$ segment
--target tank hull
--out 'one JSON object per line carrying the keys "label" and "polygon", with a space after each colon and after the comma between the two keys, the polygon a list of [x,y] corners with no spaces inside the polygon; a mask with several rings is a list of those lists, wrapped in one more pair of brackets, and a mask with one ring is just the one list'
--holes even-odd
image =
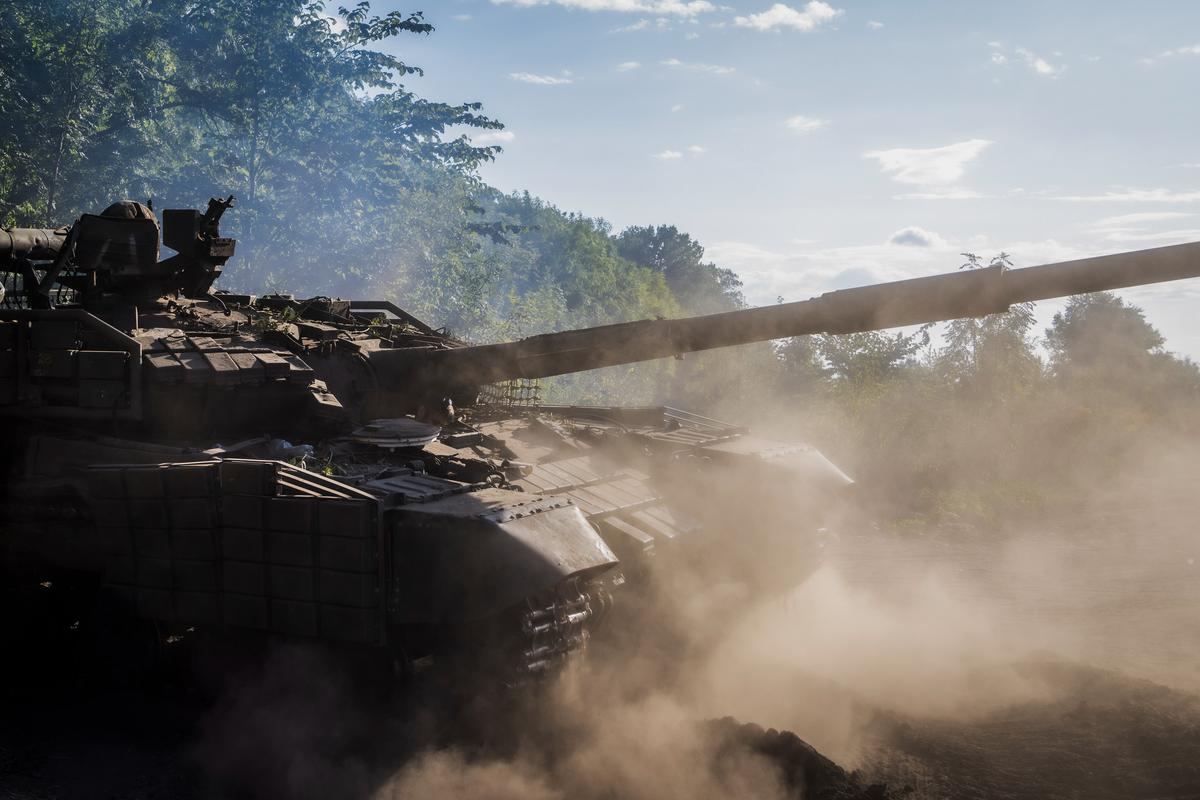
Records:
{"label": "tank hull", "polygon": [[[40,570],[97,588],[104,604],[161,629],[201,628],[307,639],[384,653],[402,673],[456,651],[507,682],[542,674],[578,654],[626,586],[660,579],[689,593],[718,582],[741,586],[738,596],[787,591],[820,563],[823,514],[842,497],[851,480],[814,449],[757,438],[746,429],[671,408],[592,408],[539,405],[533,387],[517,381],[787,336],[858,331],[1005,311],[1013,302],[1200,275],[1200,243],[1017,270],[992,268],[839,291],[797,303],[676,320],[650,320],[545,334],[510,343],[467,345],[388,302],[209,293],[236,244],[218,231],[230,199],[209,201],[208,211],[166,211],[162,227],[148,207],[125,201],[58,231],[12,230],[0,237],[0,285],[18,288],[0,306],[0,420],[7,430],[0,513],[0,568],[35,575]],[[177,254],[159,262],[159,235]]]}

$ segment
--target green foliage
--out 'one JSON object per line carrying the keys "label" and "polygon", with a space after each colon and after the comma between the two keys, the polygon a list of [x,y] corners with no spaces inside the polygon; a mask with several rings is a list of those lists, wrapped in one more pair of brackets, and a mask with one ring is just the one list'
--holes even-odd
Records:
{"label": "green foliage", "polygon": [[898,332],[891,334],[875,331],[838,335],[823,334],[817,338],[817,349],[835,379],[857,385],[863,385],[885,381],[911,363],[912,357],[929,344],[929,326],[923,326],[917,332],[909,334]]}
{"label": "green foliage", "polygon": [[435,197],[451,259],[473,246],[475,167],[494,156],[498,148],[472,146],[467,136],[447,137],[451,127],[499,128],[475,103],[447,104],[419,99],[400,81],[421,71],[379,47],[396,36],[431,32],[419,13],[372,16],[366,2],[329,16],[323,4],[312,0],[215,0],[199,4],[186,0],[100,0],[88,3],[65,1],[23,4],[0,33],[0,117],[4,126],[0,146],[0,218],[25,224],[58,225],[123,195],[158,198],[160,206],[196,206],[208,195],[234,193],[240,200],[238,212],[227,217],[231,232],[241,240],[234,278],[249,289],[284,284],[304,293],[363,287],[373,275],[400,269],[389,246],[431,195]]}
{"label": "green foliage", "polygon": [[1200,371],[1193,362],[1165,353],[1163,336],[1146,320],[1141,309],[1108,292],[1072,297],[1063,311],[1056,314],[1045,336],[1051,367],[1059,385],[1072,400],[1071,411],[1064,424],[1077,427],[1105,424],[1108,435],[1091,444],[1094,460],[1109,461],[1119,458],[1120,443],[1132,441],[1166,422],[1180,430],[1197,430],[1195,408],[1200,396]]}
{"label": "green foliage", "polygon": [[238,277],[242,284],[284,282],[304,293],[361,286],[371,275],[396,269],[390,246],[425,198],[434,193],[441,204],[456,203],[441,218],[458,226],[454,233],[462,238],[474,167],[495,155],[494,148],[473,148],[465,137],[445,140],[449,127],[498,128],[500,124],[480,114],[478,103],[452,105],[419,99],[399,81],[421,71],[377,47],[400,34],[424,34],[433,30],[418,13],[371,16],[366,3],[337,11],[335,25],[321,3],[298,0],[215,0],[188,13],[183,24],[167,27],[174,58],[164,79],[168,114],[159,127],[165,139],[176,133],[171,150],[194,150],[196,157],[185,171],[162,164],[155,191],[184,204],[198,185],[235,193],[243,202],[231,221],[240,239]]}
{"label": "green foliage", "polygon": [[802,395],[810,393],[828,377],[830,371],[823,360],[818,339],[812,336],[800,336],[783,340],[776,351],[779,362],[779,385],[782,391]]}
{"label": "green foliage", "polygon": [[743,307],[745,303],[741,291],[741,281],[734,272],[703,261],[704,249],[700,244],[674,226],[635,226],[622,231],[616,240],[619,254],[625,259],[662,275],[668,287],[684,309],[693,314],[711,313]]}
{"label": "green foliage", "polygon": [[[1032,302],[1013,305],[1006,313],[954,320],[945,325],[943,348],[934,357],[937,367],[946,378],[953,381],[976,402],[1000,401],[1009,394],[1029,390],[1043,369],[1030,333],[1035,322]],[[980,257],[972,253],[962,253],[966,261],[959,269],[979,269],[985,266]],[[1006,269],[1012,266],[1008,254],[1001,253],[989,260],[986,266]]]}
{"label": "green foliage", "polygon": [[1051,327],[1046,331],[1046,343],[1051,355],[1051,364],[1056,370],[1091,369],[1115,362],[1120,363],[1130,359],[1136,362],[1144,362],[1163,347],[1164,340],[1160,333],[1145,320],[1143,312],[1110,292],[1070,297],[1065,309],[1054,316]]}
{"label": "green foliage", "polygon": [[60,0],[56,2],[8,4],[0,31],[0,224],[56,225],[63,216],[70,218],[82,207],[104,207],[111,200],[109,184],[123,191],[132,184],[126,170],[149,152],[152,143],[144,122],[152,116],[158,96],[151,72],[165,60],[164,49],[144,21],[139,0]]}
{"label": "green foliage", "polygon": [[517,259],[507,277],[509,287],[519,295],[548,284],[560,291],[574,325],[633,319],[649,316],[668,316],[678,313],[679,305],[661,274],[650,268],[631,262],[620,255],[607,222],[577,214],[565,214],[526,193],[498,199],[498,210],[524,232],[512,237],[516,248],[509,254]]}
{"label": "green foliage", "polygon": [[[1072,298],[1045,335],[1052,370],[1043,364],[1031,335],[1033,318],[1027,309],[946,325],[940,348],[930,348],[919,338],[877,333],[790,340],[780,348],[782,393],[803,405],[803,434],[844,465],[871,498],[887,502],[886,514],[905,520],[991,527],[1023,523],[1052,509],[1066,510],[1169,442],[1194,440],[1200,432],[1200,370],[1193,362],[1164,353],[1162,336],[1146,322],[1141,310],[1108,293]],[[788,411],[776,410],[772,418],[786,417]]]}

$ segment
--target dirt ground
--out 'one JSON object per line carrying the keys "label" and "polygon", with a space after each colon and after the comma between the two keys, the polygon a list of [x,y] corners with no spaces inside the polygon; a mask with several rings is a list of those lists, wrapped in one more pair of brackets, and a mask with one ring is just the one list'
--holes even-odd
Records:
{"label": "dirt ground", "polygon": [[[859,766],[874,780],[911,788],[913,798],[1200,798],[1200,549],[1191,514],[1178,514],[1147,527],[1148,511],[1125,508],[1099,518],[1003,537],[947,535],[848,537],[833,562],[848,586],[861,588],[885,606],[934,587],[941,605],[955,605],[984,630],[995,649],[985,662],[995,678],[976,678],[968,685],[990,689],[996,703],[964,713],[920,714],[878,710],[872,722],[871,743]],[[978,645],[949,651],[951,656],[966,659],[977,655]],[[1014,682],[1036,689],[1011,694]],[[954,627],[956,616],[930,622]]]}
{"label": "dirt ground", "polygon": [[894,788],[911,787],[913,798],[1092,798],[1200,798],[1200,697],[1110,672],[1072,665],[1038,664],[1024,667],[1057,686],[1062,694],[1052,702],[1022,704],[969,723],[919,720],[896,716],[880,717],[877,748],[866,760],[864,772]]}
{"label": "dirt ground", "polygon": [[[794,736],[722,721],[724,736],[769,755],[799,797],[1024,798],[1200,798],[1200,697],[1106,671],[1065,664],[1030,664],[1023,668],[1060,685],[1058,699],[1009,708],[968,723],[925,720],[881,712],[873,725],[872,746],[855,775],[846,775]],[[252,779],[240,784],[228,765],[205,764],[203,741],[217,713],[208,703],[169,691],[157,696],[134,691],[90,697],[7,696],[0,732],[0,799],[39,800],[54,798],[128,798],[139,800],[279,795]],[[355,755],[335,752],[350,743],[345,739],[316,756],[329,761],[319,773],[322,781],[336,780],[336,797],[369,796],[388,772],[402,766],[401,754],[370,746]],[[268,751],[259,766],[267,772],[295,767]],[[872,784],[887,784],[887,793],[871,788]]]}
{"label": "dirt ground", "polygon": [[[737,716],[738,721],[701,722],[719,742],[706,768],[717,771],[730,749],[756,753],[773,766],[788,796],[831,798],[1200,798],[1200,591],[1188,532],[1164,538],[1163,546],[1124,548],[1118,540],[1091,536],[991,543],[935,536],[901,540],[879,533],[847,538],[824,571],[799,590],[783,619],[809,633],[794,662],[781,658],[768,678],[743,668],[732,670],[744,680],[771,681],[771,706],[713,705],[709,717]],[[361,693],[316,657],[300,654],[304,669],[276,669],[215,693],[184,685],[118,690],[90,683],[66,632],[50,638],[20,633],[31,607],[26,603],[3,618],[7,644],[0,652],[7,675],[0,691],[0,800],[103,798],[206,800],[227,797],[400,797],[379,792],[413,757],[431,748],[461,745],[456,720],[431,703],[380,702]],[[807,699],[822,681],[853,698],[860,727],[852,750],[788,706],[788,694]],[[977,664],[972,648],[957,649],[961,631],[981,628],[974,643],[1002,644]],[[494,757],[495,742],[475,740],[465,750],[468,759]],[[971,680],[963,683],[950,666],[970,662]],[[896,674],[882,675],[867,662],[898,665]],[[754,665],[754,647],[736,642],[738,651]],[[816,631],[823,616],[843,624]],[[984,700],[962,706],[962,691]],[[1038,687],[1032,692],[1010,692],[1014,684]],[[835,659],[813,656],[840,648]],[[840,760],[846,772],[816,751]]]}

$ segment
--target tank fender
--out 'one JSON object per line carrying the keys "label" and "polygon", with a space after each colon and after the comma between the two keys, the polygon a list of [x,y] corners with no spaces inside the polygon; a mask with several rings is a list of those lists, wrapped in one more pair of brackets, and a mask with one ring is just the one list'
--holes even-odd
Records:
{"label": "tank fender", "polygon": [[517,605],[529,597],[551,589],[571,579],[589,579],[616,567],[619,560],[578,508],[564,498],[542,498],[500,489],[488,489],[400,507],[391,511],[388,530],[391,537],[392,581],[388,615],[396,623],[449,623],[482,619]]}

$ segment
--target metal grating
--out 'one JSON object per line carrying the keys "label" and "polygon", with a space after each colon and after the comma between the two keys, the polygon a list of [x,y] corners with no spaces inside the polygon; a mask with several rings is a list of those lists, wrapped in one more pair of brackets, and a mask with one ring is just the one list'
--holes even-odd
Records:
{"label": "metal grating", "polygon": [[526,408],[540,405],[540,382],[536,379],[515,379],[486,385],[481,388],[477,405],[504,408]]}
{"label": "metal grating", "polygon": [[[18,310],[30,308],[25,291],[24,277],[18,272],[12,269],[0,269],[0,283],[3,287],[4,297],[0,304],[0,309]],[[78,293],[74,289],[55,283],[49,290],[49,298],[54,306],[67,305],[78,302]],[[39,278],[44,277],[44,270],[39,270],[35,272]]]}

